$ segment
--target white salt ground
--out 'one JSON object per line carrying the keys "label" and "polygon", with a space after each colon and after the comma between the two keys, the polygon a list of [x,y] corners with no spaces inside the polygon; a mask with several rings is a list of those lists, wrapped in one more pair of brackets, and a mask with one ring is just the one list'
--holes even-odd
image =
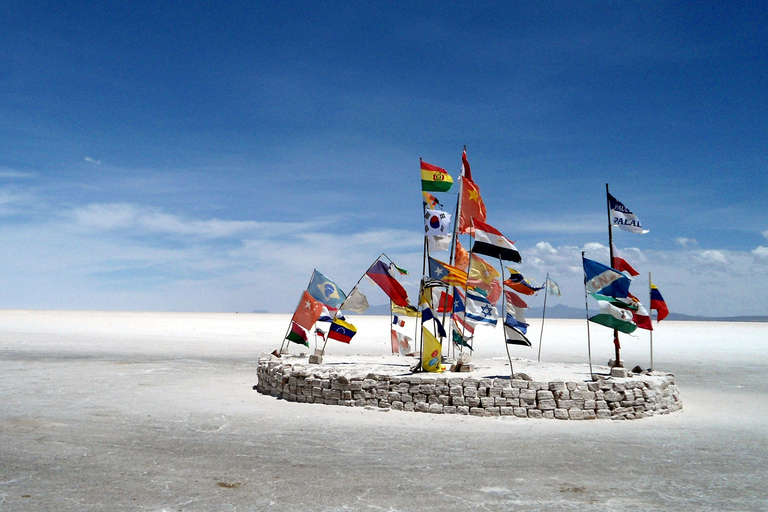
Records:
{"label": "white salt ground", "polygon": [[[764,405],[768,396],[768,324],[661,322],[654,334],[654,367],[675,374],[685,408],[681,412],[631,422],[593,421],[588,422],[447,416],[292,403],[253,392],[259,355],[277,348],[289,322],[286,315],[17,311],[0,312],[0,510],[625,510],[767,510],[768,494],[764,468],[768,455],[768,415]],[[586,325],[584,321],[546,320],[541,364],[535,363],[541,323],[532,319],[528,334],[535,347],[510,347],[516,372],[525,371],[537,380],[588,378]],[[350,345],[328,342],[326,362],[341,365],[354,361],[368,365],[410,365],[416,360],[389,355],[389,319],[382,317],[351,317],[359,332]],[[499,330],[478,331],[473,360],[479,373],[506,375],[510,370]],[[649,336],[643,331],[636,338],[622,337],[624,366],[649,367]],[[592,367],[599,372],[613,355],[610,330],[591,325]],[[308,349],[292,344],[291,358]]]}

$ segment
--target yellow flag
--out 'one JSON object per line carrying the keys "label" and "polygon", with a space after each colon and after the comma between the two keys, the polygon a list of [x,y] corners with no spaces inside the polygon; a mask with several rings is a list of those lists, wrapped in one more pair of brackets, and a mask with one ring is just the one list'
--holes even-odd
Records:
{"label": "yellow flag", "polygon": [[440,372],[444,371],[441,362],[441,344],[437,338],[425,327],[422,327],[423,335],[422,367],[425,371],[432,372]]}

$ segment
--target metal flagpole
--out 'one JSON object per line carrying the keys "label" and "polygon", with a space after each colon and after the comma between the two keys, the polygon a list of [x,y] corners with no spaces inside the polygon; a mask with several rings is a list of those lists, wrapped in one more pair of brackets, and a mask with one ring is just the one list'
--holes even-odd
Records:
{"label": "metal flagpole", "polygon": [[539,348],[538,353],[538,357],[537,361],[540,362],[541,360],[541,347],[543,335],[546,307],[547,302],[549,277],[547,272],[545,283],[545,293],[543,309],[542,318],[542,322],[540,336]]}
{"label": "metal flagpole", "polygon": [[[291,328],[290,322],[287,330],[281,343],[280,350],[279,348],[278,354],[281,354],[283,350],[287,337],[290,332]],[[317,269],[313,269],[313,272],[311,276],[307,286],[305,290],[308,291],[309,287],[311,284],[314,278]],[[292,315],[291,322],[293,322],[293,317]],[[301,297],[300,300],[301,302]],[[295,311],[294,314],[295,316]]]}
{"label": "metal flagpole", "polygon": [[[653,329],[649,330],[650,338],[650,368],[652,371],[654,367],[653,358]],[[649,307],[650,321],[652,322],[652,310],[650,306],[651,297],[650,297],[652,281],[651,280],[651,271],[648,275],[649,279]],[[651,325],[652,328],[652,323]]]}
{"label": "metal flagpole", "polygon": [[510,366],[510,378],[514,380],[514,373],[512,361],[511,356],[509,350],[509,344],[506,338],[506,332],[504,328],[505,321],[507,313],[506,308],[506,295],[503,288],[504,277],[503,264],[501,258],[499,258],[499,262],[501,270],[502,296],[502,308],[503,312],[502,329],[502,334]]}
{"label": "metal flagpole", "polygon": [[[606,201],[608,217],[609,248],[609,266],[613,269],[613,259],[612,226],[611,211],[609,197],[609,187],[607,182],[606,184]],[[620,345],[619,341],[618,330],[614,329],[615,362],[614,365],[618,367],[622,367],[620,356]]]}
{"label": "metal flagpole", "polygon": [[[586,286],[586,272],[584,278],[585,288],[585,311],[587,327],[588,343],[588,351],[589,365],[591,378],[594,382],[595,379],[592,367],[591,354],[591,343],[589,321],[588,298]],[[584,258],[584,252],[582,252],[582,261]]]}

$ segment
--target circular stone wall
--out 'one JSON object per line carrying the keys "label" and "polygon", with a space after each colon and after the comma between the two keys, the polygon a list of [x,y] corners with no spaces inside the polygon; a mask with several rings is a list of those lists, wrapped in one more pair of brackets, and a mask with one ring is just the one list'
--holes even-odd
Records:
{"label": "circular stone wall", "polygon": [[424,373],[401,375],[389,375],[381,373],[356,374],[352,371],[343,373],[316,365],[292,364],[274,361],[259,361],[257,391],[291,401],[331,405],[367,407],[441,414],[457,414],[479,416],[507,416],[571,420],[606,419],[620,420],[645,418],[658,414],[665,414],[683,409],[673,375],[658,372],[624,378],[606,377],[587,382],[566,382],[562,381],[538,382],[505,378],[479,378],[452,376],[441,373]]}

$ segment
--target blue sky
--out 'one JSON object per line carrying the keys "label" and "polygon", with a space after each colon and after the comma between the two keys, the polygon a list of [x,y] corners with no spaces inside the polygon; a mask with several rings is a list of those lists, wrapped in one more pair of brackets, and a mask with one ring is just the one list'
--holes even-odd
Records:
{"label": "blue sky", "polygon": [[[652,2],[431,3],[409,6],[388,3],[283,2],[10,2],[0,15],[4,36],[0,42],[0,262],[4,271],[0,308],[290,312],[315,267],[349,290],[382,251],[412,273],[402,283],[415,296],[421,267],[422,233],[419,157],[458,175],[464,145],[489,212],[488,221],[515,242],[525,261],[517,268],[540,283],[548,272],[564,289],[560,304],[583,307],[581,254],[607,263],[606,182],[615,196],[636,213],[650,233],[639,235],[613,230],[619,251],[643,274],[633,288],[642,300],[649,271],[673,312],[712,315],[765,314],[768,303],[768,148],[768,9],[761,4],[710,5]],[[380,290],[364,288],[372,305],[387,302]],[[455,193],[441,195],[446,206],[455,202]]]}

